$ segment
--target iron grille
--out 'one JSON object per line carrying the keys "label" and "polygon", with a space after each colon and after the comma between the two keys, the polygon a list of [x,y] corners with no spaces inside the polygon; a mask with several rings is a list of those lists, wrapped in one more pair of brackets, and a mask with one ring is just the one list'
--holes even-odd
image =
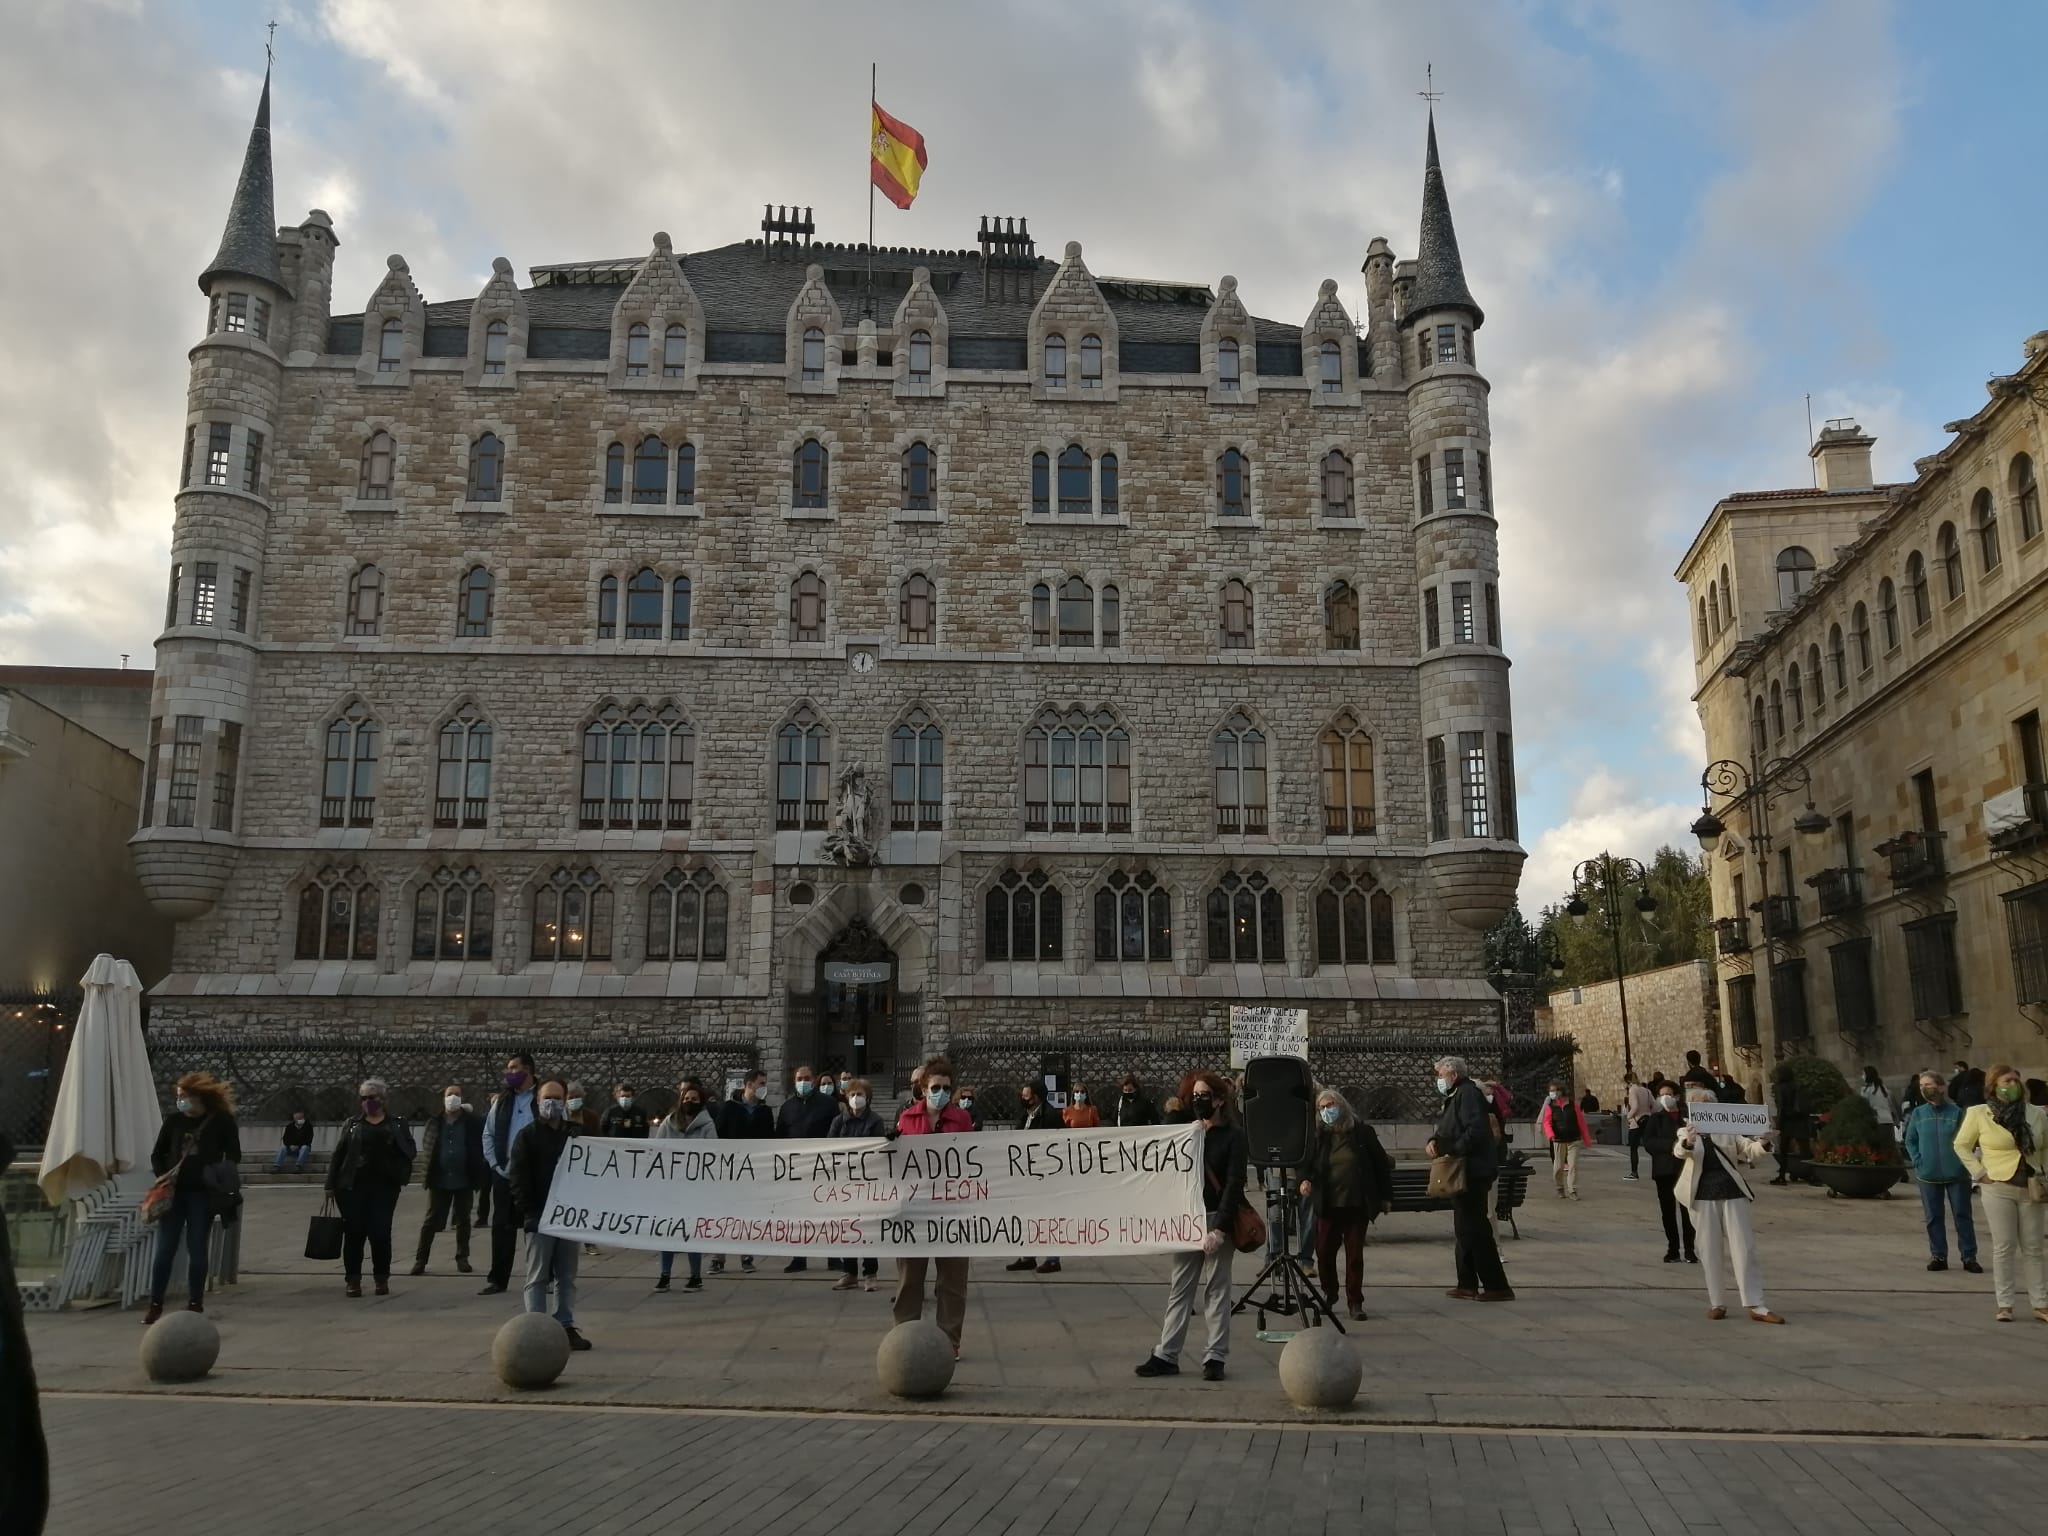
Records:
{"label": "iron grille", "polygon": [[1956,914],[1946,913],[1902,925],[1915,1023],[1925,1023],[1947,1019],[1963,1012],[1955,944]]}
{"label": "iron grille", "polygon": [[2016,1001],[2022,1006],[2048,1005],[2048,882],[2041,882],[2004,896]]}
{"label": "iron grille", "polygon": [[1727,984],[1731,1038],[1735,1047],[1753,1049],[1759,1045],[1758,1028],[1755,1003],[1755,976],[1730,977]]}
{"label": "iron grille", "polygon": [[1878,1033],[1876,1002],[1871,970],[1872,942],[1868,937],[1859,937],[1831,946],[1829,952],[1838,1033],[1859,1040],[1873,1039]]}
{"label": "iron grille", "polygon": [[1812,1036],[1805,995],[1805,961],[1801,959],[1779,961],[1770,968],[1770,985],[1773,1019],[1779,1041],[1804,1041]]}

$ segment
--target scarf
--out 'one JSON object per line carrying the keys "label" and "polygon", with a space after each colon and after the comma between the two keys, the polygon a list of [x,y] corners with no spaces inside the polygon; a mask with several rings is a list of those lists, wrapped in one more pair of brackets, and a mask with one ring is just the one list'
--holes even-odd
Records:
{"label": "scarf", "polygon": [[2012,1137],[2021,1154],[2029,1157],[2034,1150],[2027,1111],[2029,1106],[2024,1098],[2008,1102],[1994,1098],[1990,1101],[1993,1120]]}

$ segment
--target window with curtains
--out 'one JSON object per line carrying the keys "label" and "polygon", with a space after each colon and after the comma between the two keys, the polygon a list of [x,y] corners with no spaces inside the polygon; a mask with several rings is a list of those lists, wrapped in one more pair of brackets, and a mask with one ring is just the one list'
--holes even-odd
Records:
{"label": "window with curtains", "polygon": [[984,896],[984,960],[994,962],[1060,960],[1063,956],[1063,902],[1060,890],[1042,870],[1023,871],[1005,870]]}
{"label": "window with curtains", "polygon": [[1131,830],[1131,740],[1127,729],[1109,711],[1047,710],[1040,714],[1025,735],[1023,759],[1024,830],[1119,834]]}
{"label": "window with curtains", "polygon": [[902,644],[929,645],[935,643],[936,615],[936,588],[931,579],[922,572],[914,573],[903,582],[899,590],[899,639]]}
{"label": "window with curtains", "polygon": [[671,867],[651,888],[649,897],[646,959],[659,962],[721,962],[728,958],[729,897],[725,887],[706,869],[689,870]]}
{"label": "window with curtains", "polygon": [[504,451],[500,438],[487,431],[475,440],[470,453],[466,499],[471,502],[494,503],[502,500]]}
{"label": "window with curtains", "polygon": [[318,824],[324,827],[369,827],[373,825],[379,745],[379,725],[360,702],[353,702],[326,727]]}
{"label": "window with curtains", "polygon": [[487,826],[494,744],[494,730],[473,705],[464,704],[437,732],[437,773],[432,825],[441,828],[481,828]]}
{"label": "window with curtains", "polygon": [[1360,646],[1360,618],[1358,593],[1349,582],[1339,579],[1327,589],[1324,599],[1324,625],[1325,645],[1327,650],[1358,650]]}
{"label": "window with curtains", "polygon": [[1314,904],[1316,927],[1316,956],[1318,965],[1386,965],[1396,963],[1394,907],[1391,895],[1366,878],[1345,874],[1333,878],[1316,896]]}
{"label": "window with curtains", "polygon": [[1254,622],[1253,597],[1250,588],[1241,579],[1233,578],[1223,586],[1220,599],[1220,643],[1223,649],[1252,649],[1254,645]]}
{"label": "window with curtains", "polygon": [[1226,872],[1208,894],[1205,905],[1206,953],[1212,963],[1278,964],[1286,960],[1285,942],[1284,897],[1260,871],[1242,872],[1233,870]]}
{"label": "window with curtains", "polygon": [[415,960],[461,961],[490,959],[493,953],[495,908],[493,888],[474,866],[458,871],[444,865],[422,884],[415,897],[412,956]]}
{"label": "window with curtains", "polygon": [[943,737],[939,725],[920,707],[907,714],[891,731],[891,830],[934,831],[943,827]]}
{"label": "window with curtains", "polygon": [[695,739],[692,725],[672,706],[622,708],[609,704],[582,728],[579,824],[582,829],[689,829],[692,819]]}
{"label": "window with curtains", "polygon": [[1324,455],[1321,468],[1321,488],[1322,516],[1331,519],[1351,519],[1354,513],[1352,464],[1350,458],[1340,450],[1333,449]]}
{"label": "window with curtains", "polygon": [[1370,835],[1376,831],[1376,811],[1373,742],[1353,713],[1345,710],[1326,729],[1319,740],[1324,814],[1325,836]]}
{"label": "window with curtains", "polygon": [[1214,791],[1217,833],[1224,836],[1263,835],[1268,829],[1267,742],[1264,734],[1243,712],[1236,712],[1220,727],[1213,737]]}
{"label": "window with curtains", "polygon": [[1149,870],[1140,871],[1135,877],[1121,870],[1112,873],[1094,896],[1094,958],[1099,961],[1163,961],[1172,959],[1171,895]]}
{"label": "window with curtains", "polygon": [[607,961],[612,957],[614,894],[593,867],[575,871],[561,865],[534,890],[529,958],[535,962]]}
{"label": "window with curtains", "polygon": [[368,874],[360,868],[329,866],[322,869],[300,888],[297,913],[294,958],[304,961],[373,960],[377,957],[381,893]]}
{"label": "window with curtains", "polygon": [[778,829],[823,829],[827,824],[830,805],[831,763],[831,735],[825,724],[807,706],[798,710],[778,731],[776,787]]}
{"label": "window with curtains", "polygon": [[789,594],[789,640],[798,643],[822,642],[826,636],[827,588],[823,578],[814,571],[805,570],[791,584]]}

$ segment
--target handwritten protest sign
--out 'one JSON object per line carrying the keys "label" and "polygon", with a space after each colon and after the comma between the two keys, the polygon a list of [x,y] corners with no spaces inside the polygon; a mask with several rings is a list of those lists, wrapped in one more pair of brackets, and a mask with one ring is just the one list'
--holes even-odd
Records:
{"label": "handwritten protest sign", "polygon": [[651,1250],[695,1249],[770,1255],[849,1254],[886,1256],[1075,1255],[1116,1256],[1181,1251],[1201,1245],[1207,1224],[1201,1179],[1201,1128],[1194,1125],[1093,1130],[1052,1137],[1001,1133],[778,1141],[572,1139],[557,1166],[540,1230],[551,1235]]}
{"label": "handwritten protest sign", "polygon": [[1308,1056],[1308,1011],[1302,1008],[1232,1005],[1230,1012],[1231,1068],[1240,1070],[1248,1061],[1264,1056],[1286,1056],[1306,1060]]}
{"label": "handwritten protest sign", "polygon": [[1685,1106],[1688,1119],[1695,1133],[1741,1135],[1760,1138],[1770,1134],[1770,1107],[1765,1104],[1725,1103],[1690,1103]]}

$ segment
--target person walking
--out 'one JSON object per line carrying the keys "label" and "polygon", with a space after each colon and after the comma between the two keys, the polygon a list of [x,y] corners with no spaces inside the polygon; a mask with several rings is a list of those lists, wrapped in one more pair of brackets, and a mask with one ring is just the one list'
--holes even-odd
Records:
{"label": "person walking", "polygon": [[549,1235],[539,1231],[553,1174],[571,1136],[566,1113],[566,1085],[553,1078],[539,1085],[534,1102],[535,1116],[513,1140],[508,1166],[509,1201],[525,1234],[524,1309],[529,1312],[547,1312],[550,1284],[555,1292],[554,1318],[563,1326],[572,1350],[589,1350],[592,1346],[575,1326],[574,1307],[580,1255],[575,1239]]}
{"label": "person walking", "polygon": [[[855,1078],[849,1080],[841,1109],[828,1131],[830,1138],[884,1137],[887,1133],[887,1125],[871,1106],[871,1089],[867,1079]],[[842,1275],[833,1290],[850,1291],[858,1287],[870,1292],[875,1291],[879,1260],[870,1255],[859,1259],[849,1258],[842,1260]],[[979,1123],[971,1128],[980,1130]]]}
{"label": "person walking", "polygon": [[1436,1082],[1444,1107],[1424,1154],[1430,1157],[1458,1157],[1464,1159],[1464,1189],[1452,1197],[1457,1285],[1447,1293],[1454,1298],[1498,1302],[1516,1299],[1501,1261],[1489,1207],[1491,1191],[1498,1174],[1501,1143],[1487,1097],[1471,1078],[1464,1058],[1446,1057],[1435,1062]]}
{"label": "person walking", "polygon": [[1572,1102],[1567,1087],[1561,1082],[1550,1083],[1548,1095],[1540,1116],[1540,1128],[1549,1146],[1553,1170],[1553,1178],[1559,1198],[1578,1199],[1577,1168],[1581,1147],[1590,1141],[1591,1133],[1582,1110]]}
{"label": "person walking", "polygon": [[1316,1097],[1316,1133],[1298,1190],[1305,1203],[1313,1198],[1317,1212],[1316,1253],[1319,1282],[1326,1299],[1336,1297],[1336,1258],[1340,1242],[1344,1253],[1344,1296],[1351,1320],[1366,1320],[1362,1297],[1362,1248],[1371,1221],[1391,1210],[1393,1164],[1372,1127],[1360,1120],[1341,1091],[1325,1086]]}
{"label": "person walking", "polygon": [[[677,1103],[671,1113],[653,1124],[649,1133],[652,1140],[683,1139],[718,1139],[716,1116],[706,1103],[704,1089],[686,1082],[679,1087]],[[702,1255],[700,1251],[686,1250],[689,1274],[684,1287],[688,1293],[702,1290]],[[663,1251],[660,1255],[658,1278],[653,1289],[664,1292],[670,1290],[674,1251]]]}
{"label": "person walking", "polygon": [[2048,1109],[2027,1103],[2021,1073],[2006,1064],[1996,1064],[1985,1072],[1986,1102],[1969,1107],[1952,1145],[1983,1196],[1985,1217],[1991,1231],[1994,1285],[1998,1322],[2013,1321],[2015,1292],[2022,1268],[2035,1320],[2048,1323],[2048,1255],[2044,1255],[2044,1217],[2048,1204],[2041,1194],[2044,1169],[2048,1169]]}
{"label": "person walking", "polygon": [[145,1326],[161,1318],[164,1297],[181,1243],[187,1253],[188,1310],[203,1313],[211,1224],[220,1204],[213,1190],[223,1175],[207,1172],[220,1165],[238,1167],[241,1151],[232,1094],[227,1085],[205,1072],[191,1072],[177,1079],[173,1112],[166,1117],[151,1152],[151,1171],[160,1179],[175,1172],[170,1199],[158,1219],[149,1303],[144,1319]]}
{"label": "person walking", "polygon": [[278,1149],[271,1170],[274,1174],[282,1172],[288,1160],[295,1163],[294,1172],[306,1174],[314,1139],[314,1126],[304,1108],[296,1108],[283,1128]]}
{"label": "person walking", "polygon": [[1101,1116],[1097,1107],[1090,1102],[1089,1092],[1085,1086],[1077,1083],[1073,1089],[1070,1102],[1061,1115],[1067,1129],[1094,1129],[1101,1125]]}
{"label": "person walking", "polygon": [[1880,1126],[1891,1127],[1896,1121],[1892,1100],[1880,1074],[1874,1066],[1866,1065],[1863,1070],[1863,1081],[1859,1088],[1859,1093],[1872,1110]]}
{"label": "person walking", "polygon": [[1652,1172],[1666,1244],[1663,1263],[1698,1263],[1696,1232],[1690,1209],[1680,1204],[1675,1190],[1684,1166],[1677,1154],[1676,1143],[1685,1118],[1678,1085],[1667,1081],[1656,1084],[1656,1110],[1644,1121],[1642,1143],[1650,1155]]}
{"label": "person walking", "polygon": [[533,1118],[538,1076],[531,1054],[516,1052],[507,1059],[503,1075],[503,1088],[486,1107],[483,1139],[485,1160],[491,1175],[491,1258],[486,1284],[478,1295],[500,1294],[507,1290],[513,1264],[519,1220],[511,1202],[509,1190],[509,1161],[513,1144]]}
{"label": "person walking", "polygon": [[[1753,1194],[1735,1165],[1756,1163],[1770,1150],[1768,1139],[1695,1133],[1688,1120],[1678,1131],[1676,1153],[1682,1164],[1676,1195],[1692,1216],[1708,1293],[1710,1321],[1726,1318],[1724,1253],[1733,1268],[1739,1298],[1754,1322],[1781,1325],[1785,1319],[1769,1309],[1765,1301],[1751,1213]],[[1687,1103],[1718,1103],[1712,1088],[1694,1085],[1685,1090]]]}
{"label": "person walking", "polygon": [[1631,1072],[1625,1074],[1622,1109],[1627,1125],[1627,1142],[1630,1160],[1630,1170],[1622,1177],[1627,1181],[1639,1180],[1644,1122],[1656,1107],[1653,1096],[1648,1087]]}
{"label": "person walking", "polygon": [[[1015,1129],[1021,1132],[1039,1132],[1057,1129],[1064,1125],[1061,1116],[1044,1097],[1037,1084],[1027,1081],[1019,1086],[1020,1111]],[[1061,1263],[1055,1254],[1040,1258],[1020,1257],[1005,1266],[1007,1271],[1033,1271],[1050,1274],[1061,1272]]]}
{"label": "person walking", "polygon": [[[792,1078],[793,1093],[782,1105],[776,1116],[776,1135],[785,1139],[812,1139],[826,1137],[837,1112],[836,1102],[829,1096],[822,1096],[817,1092],[818,1076],[809,1065],[800,1065]],[[805,1256],[791,1258],[784,1268],[784,1273],[804,1272],[809,1267]],[[828,1260],[829,1268],[838,1269],[837,1260]]]}
{"label": "person walking", "polygon": [[1197,1301],[1206,1321],[1203,1380],[1224,1380],[1232,1312],[1231,1268],[1235,1255],[1234,1231],[1237,1214],[1244,1202],[1250,1141],[1234,1115],[1232,1081],[1219,1072],[1191,1072],[1183,1079],[1181,1096],[1204,1131],[1202,1142],[1203,1183],[1207,1228],[1200,1247],[1174,1253],[1167,1300],[1159,1341],[1134,1373],[1147,1378],[1179,1375],[1179,1359]]}
{"label": "person walking", "polygon": [[[898,1324],[922,1318],[926,1269],[935,1267],[934,1295],[938,1325],[951,1342],[956,1362],[960,1357],[970,1260],[964,1257],[910,1257],[897,1260],[898,1282],[892,1314]],[[955,1074],[951,1062],[936,1056],[923,1065],[924,1100],[903,1110],[896,1127],[900,1136],[972,1133],[972,1120],[951,1101]]]}
{"label": "person walking", "polygon": [[1120,1084],[1118,1097],[1112,1108],[1113,1122],[1118,1127],[1156,1125],[1160,1123],[1159,1112],[1150,1099],[1143,1094],[1139,1079],[1133,1074],[1125,1074]]}
{"label": "person walking", "polygon": [[343,1123],[327,1173],[326,1192],[335,1198],[344,1222],[343,1264],[346,1296],[360,1297],[363,1249],[368,1244],[375,1294],[388,1295],[392,1251],[392,1223],[399,1194],[410,1180],[417,1149],[406,1123],[387,1112],[388,1084],[372,1077],[359,1084],[359,1113]]}
{"label": "person walking", "polygon": [[613,1089],[613,1103],[603,1112],[597,1132],[601,1137],[621,1139],[646,1139],[650,1130],[650,1116],[639,1105],[635,1087],[630,1083],[620,1083]]}
{"label": "person walking", "polygon": [[482,1120],[466,1108],[460,1084],[444,1088],[443,1114],[426,1122],[420,1138],[422,1181],[428,1195],[428,1209],[421,1226],[411,1276],[426,1274],[434,1236],[447,1228],[452,1215],[456,1236],[456,1269],[465,1275],[473,1271],[470,1263],[471,1207],[475,1191],[490,1177],[483,1155]]}
{"label": "person walking", "polygon": [[1955,1147],[1966,1112],[1948,1100],[1946,1084],[1940,1074],[1928,1070],[1913,1080],[1919,1102],[1907,1112],[1901,1139],[1905,1159],[1915,1178],[1925,1223],[1929,1252],[1928,1271],[1945,1271],[1948,1266],[1948,1242],[1943,1210],[1951,1214],[1965,1271],[1981,1274],[1971,1202],[1972,1179]]}

